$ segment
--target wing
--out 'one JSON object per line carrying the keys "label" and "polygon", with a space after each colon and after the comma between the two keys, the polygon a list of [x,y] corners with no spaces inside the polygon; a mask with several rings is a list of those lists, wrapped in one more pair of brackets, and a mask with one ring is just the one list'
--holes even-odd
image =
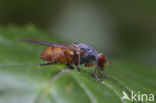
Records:
{"label": "wing", "polygon": [[61,44],[52,43],[48,42],[40,41],[30,40],[24,39],[20,39],[20,41],[29,42],[33,43],[38,44],[49,46],[58,47],[62,48],[67,49],[73,50],[73,47],[69,45]]}

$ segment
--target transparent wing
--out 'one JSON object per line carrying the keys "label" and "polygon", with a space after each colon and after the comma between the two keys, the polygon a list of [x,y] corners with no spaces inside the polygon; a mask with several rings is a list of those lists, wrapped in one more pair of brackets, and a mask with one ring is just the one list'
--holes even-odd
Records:
{"label": "transparent wing", "polygon": [[42,45],[51,46],[58,47],[66,49],[70,49],[73,50],[73,47],[69,45],[62,44],[58,44],[54,43],[41,41],[31,40],[24,39],[20,39],[20,41],[29,42]]}

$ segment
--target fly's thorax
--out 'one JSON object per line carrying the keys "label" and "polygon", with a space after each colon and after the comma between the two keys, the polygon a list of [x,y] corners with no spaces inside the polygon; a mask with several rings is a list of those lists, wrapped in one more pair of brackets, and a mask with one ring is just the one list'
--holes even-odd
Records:
{"label": "fly's thorax", "polygon": [[82,44],[78,44],[78,45],[81,49],[82,50],[85,52],[84,55],[81,56],[81,61],[80,59],[81,64],[85,63],[89,63],[97,61],[96,60],[96,58],[97,54],[95,49],[91,46],[90,45],[81,43]]}

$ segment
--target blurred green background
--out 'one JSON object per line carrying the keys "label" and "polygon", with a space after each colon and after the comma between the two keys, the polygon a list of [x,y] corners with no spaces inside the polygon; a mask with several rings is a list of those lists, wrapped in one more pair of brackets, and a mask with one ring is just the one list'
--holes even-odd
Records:
{"label": "blurred green background", "polygon": [[[84,0],[48,0],[44,1],[40,0],[0,0],[0,103],[145,103],[149,102],[144,100],[142,102],[126,100],[122,100],[123,95],[123,91],[127,93],[128,96],[131,96],[131,92],[138,93],[138,90],[142,94],[148,94],[152,93],[156,96],[156,53],[156,1],[152,0]],[[51,42],[72,44],[72,42],[85,43],[89,44],[95,47],[98,52],[103,52],[110,63],[110,67],[106,67],[105,72],[101,72],[107,77],[98,76],[103,82],[98,82],[93,75],[95,67],[87,68],[81,65],[81,71],[79,74],[76,69],[63,74],[62,72],[67,66],[60,64],[56,64],[40,67],[37,64],[45,62],[38,57],[47,46],[43,46],[18,41],[20,38],[45,41]]]}
{"label": "blurred green background", "polygon": [[90,44],[97,48],[98,52],[103,52],[108,58],[115,59],[128,59],[141,62],[155,65],[156,57],[156,39],[156,1],[152,0],[95,0],[97,1],[91,0],[45,0],[47,1],[39,0],[12,0],[14,1],[6,0],[0,0],[0,26],[15,25],[20,26],[30,24],[32,24],[38,28],[42,29],[49,32],[54,35],[58,36],[67,41],[72,42],[81,42]]}

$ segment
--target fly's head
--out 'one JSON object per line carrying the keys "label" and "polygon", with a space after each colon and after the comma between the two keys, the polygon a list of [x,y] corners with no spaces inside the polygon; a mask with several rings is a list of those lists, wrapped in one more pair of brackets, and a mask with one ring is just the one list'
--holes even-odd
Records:
{"label": "fly's head", "polygon": [[104,72],[104,64],[107,66],[109,66],[109,63],[106,59],[104,55],[105,54],[99,53],[97,56],[97,62],[98,66],[102,72],[103,70]]}

